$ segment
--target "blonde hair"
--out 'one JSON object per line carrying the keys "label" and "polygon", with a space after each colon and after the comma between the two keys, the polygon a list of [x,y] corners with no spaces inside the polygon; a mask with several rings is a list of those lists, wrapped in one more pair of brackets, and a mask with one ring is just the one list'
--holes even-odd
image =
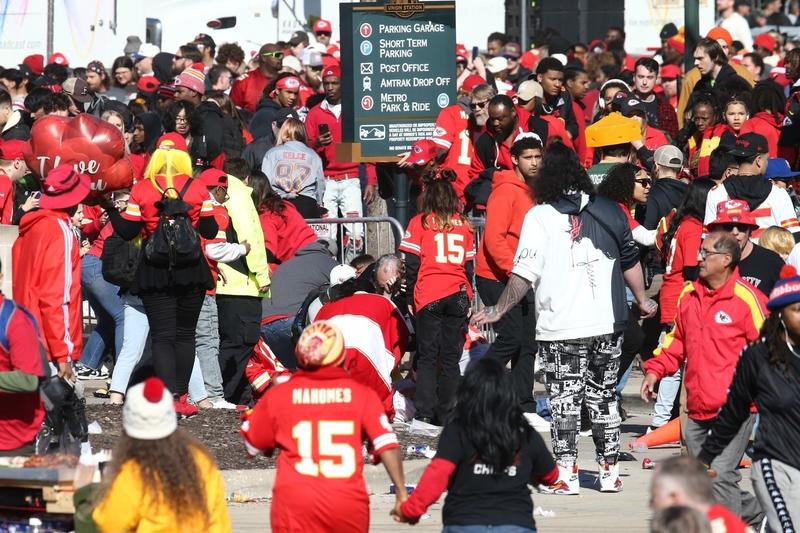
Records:
{"label": "blonde hair", "polygon": [[[181,175],[192,176],[192,163],[189,154],[182,150],[175,148],[164,149],[163,147],[155,150],[144,172],[144,178],[150,180],[156,189],[162,194],[166,191],[174,187],[174,176]],[[160,187],[156,179],[157,175],[166,177],[166,188]],[[175,198],[176,193],[172,191],[167,194]]]}
{"label": "blonde hair", "polygon": [[286,119],[284,123],[280,127],[277,138],[276,145],[281,145],[292,140],[301,142],[307,145],[307,135],[304,124],[296,118],[291,117]]}
{"label": "blonde hair", "polygon": [[789,230],[778,226],[771,226],[763,231],[759,239],[758,244],[763,247],[772,251],[784,258],[790,254],[795,244],[792,234]]}

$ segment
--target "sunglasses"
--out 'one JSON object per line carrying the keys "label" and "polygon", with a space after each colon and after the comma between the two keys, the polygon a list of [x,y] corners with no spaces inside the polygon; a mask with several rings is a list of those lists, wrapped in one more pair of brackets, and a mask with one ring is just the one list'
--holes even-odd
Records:
{"label": "sunglasses", "polygon": [[751,229],[751,226],[746,224],[732,223],[725,223],[717,225],[718,228],[725,232],[731,232],[735,229],[740,233],[745,233]]}
{"label": "sunglasses", "polygon": [[270,52],[265,52],[261,53],[262,58],[263,57],[273,57],[276,59],[281,59],[284,57],[284,53],[281,51],[272,51]]}
{"label": "sunglasses", "polygon": [[469,104],[470,108],[475,110],[479,109],[483,109],[488,104],[488,100],[484,100],[486,101],[478,102],[473,102]]}
{"label": "sunglasses", "polygon": [[645,188],[649,188],[652,186],[653,182],[651,178],[644,178],[640,179],[636,179],[635,182],[639,184],[643,187]]}
{"label": "sunglasses", "polygon": [[314,34],[317,36],[325,36],[329,37],[332,35],[331,32],[318,32]]}
{"label": "sunglasses", "polygon": [[174,61],[181,60],[185,58],[183,56],[175,55],[173,58]]}

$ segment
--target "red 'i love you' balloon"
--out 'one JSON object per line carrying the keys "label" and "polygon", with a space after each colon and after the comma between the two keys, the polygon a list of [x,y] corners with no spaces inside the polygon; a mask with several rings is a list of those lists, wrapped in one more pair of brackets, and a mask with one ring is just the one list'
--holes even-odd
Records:
{"label": "red 'i love you' balloon", "polygon": [[125,141],[120,131],[112,125],[92,115],[83,113],[75,117],[64,117],[52,115],[45,116],[36,120],[31,131],[31,139],[32,155],[27,161],[29,167],[38,178],[43,179],[53,168],[65,163],[73,165],[76,171],[90,175],[92,192],[90,198],[99,196],[115,190],[131,187],[134,179],[134,170],[130,160],[125,153]]}

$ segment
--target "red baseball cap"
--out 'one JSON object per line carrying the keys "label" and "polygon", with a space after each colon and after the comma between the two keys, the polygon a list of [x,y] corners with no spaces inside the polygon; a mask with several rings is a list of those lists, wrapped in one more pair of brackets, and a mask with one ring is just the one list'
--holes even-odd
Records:
{"label": "red baseball cap", "polygon": [[295,76],[287,76],[278,80],[275,86],[275,89],[287,90],[295,92],[299,92],[302,84],[301,80]]}
{"label": "red baseball cap", "polygon": [[188,148],[185,140],[181,135],[176,132],[170,132],[162,135],[158,140],[155,148],[168,150],[174,148],[188,153]]}
{"label": "red baseball cap", "polygon": [[472,74],[465,78],[462,84],[461,91],[469,93],[476,87],[482,84],[486,84],[486,80],[477,74]]}
{"label": "red baseball cap", "polygon": [[137,83],[137,88],[138,92],[151,94],[156,92],[158,90],[160,83],[158,79],[155,76],[149,75],[140,78]]}
{"label": "red baseball cap", "polygon": [[775,50],[777,44],[775,38],[769,33],[761,33],[753,40],[754,46],[759,46],[767,50],[771,53]]}
{"label": "red baseball cap", "polygon": [[469,58],[469,52],[464,44],[458,43],[456,45],[456,61],[458,62],[460,61],[467,62]]}
{"label": "red baseball cap", "polygon": [[733,199],[719,202],[717,206],[717,215],[715,220],[708,224],[709,229],[716,225],[729,224],[741,224],[755,227],[759,227],[755,220],[746,201]]}
{"label": "red baseball cap", "polygon": [[680,77],[681,73],[681,69],[676,65],[668,64],[661,67],[660,73],[662,80],[671,80]]}
{"label": "red baseball cap", "polygon": [[211,168],[202,172],[197,178],[207,187],[228,187],[228,177],[226,173],[216,168]]}
{"label": "red baseball cap", "polygon": [[670,37],[666,42],[668,46],[672,48],[677,52],[681,54],[685,54],[685,43],[683,40],[676,37]]}
{"label": "red baseball cap", "polygon": [[78,205],[86,198],[90,191],[90,177],[86,174],[78,173],[71,164],[62,164],[50,171],[44,180],[39,205],[41,209],[67,209]]}
{"label": "red baseball cap", "polygon": [[11,140],[7,140],[0,142],[0,159],[10,161],[17,159],[26,159],[32,155],[32,149],[30,143],[27,141],[13,139]]}
{"label": "red baseball cap", "polygon": [[326,77],[335,77],[341,80],[341,71],[339,65],[329,65],[331,66],[326,66],[323,70],[321,78],[323,79]]}
{"label": "red baseball cap", "polygon": [[432,160],[436,159],[439,155],[440,148],[432,139],[421,139],[412,144],[408,161],[418,166],[423,166]]}
{"label": "red baseball cap", "polygon": [[53,64],[64,65],[62,66],[68,67],[69,63],[66,57],[60,52],[57,52],[52,54],[49,58],[47,63],[48,65]]}
{"label": "red baseball cap", "polygon": [[323,32],[332,33],[332,26],[330,22],[326,20],[322,19],[318,19],[313,25],[313,31],[315,34]]}
{"label": "red baseball cap", "polygon": [[34,74],[38,76],[43,73],[44,65],[44,56],[41,54],[33,54],[25,57],[22,63],[30,69]]}

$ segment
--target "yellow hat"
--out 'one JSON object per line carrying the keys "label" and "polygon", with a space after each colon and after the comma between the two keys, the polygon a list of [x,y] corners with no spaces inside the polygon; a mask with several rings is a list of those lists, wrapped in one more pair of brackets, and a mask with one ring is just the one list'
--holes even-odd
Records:
{"label": "yellow hat", "polygon": [[302,368],[310,370],[327,366],[338,366],[344,361],[345,349],[343,336],[339,328],[329,321],[322,320],[311,324],[305,329],[298,340],[295,349],[298,365]]}
{"label": "yellow hat", "polygon": [[636,120],[624,117],[619,112],[613,112],[593,124],[587,127],[585,131],[587,146],[592,147],[600,147],[628,143],[642,139],[642,134],[640,125]]}

